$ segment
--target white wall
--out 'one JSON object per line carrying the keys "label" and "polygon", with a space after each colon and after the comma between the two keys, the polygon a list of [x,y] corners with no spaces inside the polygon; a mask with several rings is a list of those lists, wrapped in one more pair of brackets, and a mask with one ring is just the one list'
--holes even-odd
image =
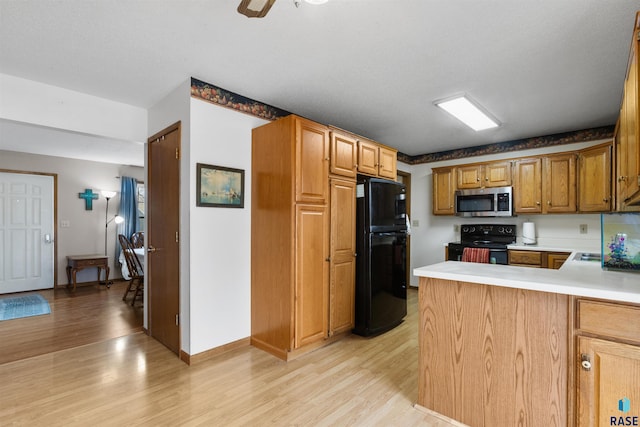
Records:
{"label": "white wall", "polygon": [[[120,183],[119,176],[130,176],[140,180],[144,179],[143,168],[128,166],[22,153],[0,150],[0,169],[25,172],[33,172],[57,174],[57,231],[54,237],[57,244],[57,284],[62,285],[67,284],[66,267],[66,255],[102,254],[104,250],[104,243],[106,200],[101,196],[93,202],[93,210],[85,210],[85,202],[77,196],[88,188],[98,193],[102,189],[120,191]],[[108,253],[110,257],[111,277],[117,278],[121,277],[119,269],[114,268],[114,257],[117,231],[113,222],[108,229]],[[87,269],[79,272],[77,278],[79,282],[96,281],[96,269]],[[119,208],[119,193],[109,202],[109,213],[114,216]],[[61,227],[61,221],[66,221],[71,225],[67,228]]]}
{"label": "white wall", "polygon": [[[600,214],[536,215],[524,215],[505,219],[493,218],[463,218],[452,216],[432,216],[432,168],[451,165],[495,160],[577,150],[608,141],[596,141],[589,143],[569,144],[548,148],[529,150],[484,156],[473,157],[461,160],[437,162],[412,166],[399,163],[398,169],[411,173],[411,202],[412,222],[418,221],[419,225],[412,226],[411,245],[411,269],[444,261],[445,255],[444,244],[459,240],[459,232],[454,232],[454,225],[477,223],[503,223],[516,225],[518,237],[521,238],[521,226],[524,221],[531,221],[535,223],[539,244],[555,244],[566,245],[567,239],[578,241],[587,248],[600,248]],[[579,234],[579,224],[588,224],[588,234]],[[418,279],[412,275],[411,286],[418,286]]]}
{"label": "white wall", "polygon": [[[197,99],[191,99],[191,110],[190,219],[192,233],[190,237],[191,252],[191,355],[250,336],[251,278],[251,129],[264,124],[265,120],[225,108]],[[196,163],[203,163],[245,170],[244,209],[229,208],[196,207]]]}
{"label": "white wall", "polygon": [[129,141],[145,142],[147,134],[147,113],[145,109],[49,85],[0,73],[0,118],[10,120],[77,132]]}
{"label": "white wall", "polygon": [[0,73],[0,118],[54,128],[130,141],[146,142],[147,122],[147,113],[145,109],[70,90]]}

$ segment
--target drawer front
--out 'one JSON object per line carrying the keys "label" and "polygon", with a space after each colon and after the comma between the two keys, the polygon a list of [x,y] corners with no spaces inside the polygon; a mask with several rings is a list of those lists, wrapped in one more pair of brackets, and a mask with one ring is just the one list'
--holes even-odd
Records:
{"label": "drawer front", "polygon": [[509,250],[509,264],[519,264],[540,266],[542,263],[542,253],[538,251],[527,251]]}
{"label": "drawer front", "polygon": [[84,260],[76,260],[74,263],[75,267],[78,268],[97,266],[103,266],[105,265],[105,261],[100,259],[88,259]]}
{"label": "drawer front", "polygon": [[636,306],[630,305],[579,299],[577,302],[577,323],[576,327],[583,332],[604,336],[628,340],[640,343],[640,306]]}

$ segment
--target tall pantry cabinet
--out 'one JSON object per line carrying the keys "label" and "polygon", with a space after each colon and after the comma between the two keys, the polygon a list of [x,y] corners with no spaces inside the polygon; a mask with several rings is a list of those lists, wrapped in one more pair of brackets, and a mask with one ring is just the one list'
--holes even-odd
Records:
{"label": "tall pantry cabinet", "polygon": [[297,116],[291,115],[254,129],[252,136],[252,186],[251,313],[251,344],[285,360],[290,360],[298,355],[327,343],[330,337],[330,301],[336,297],[330,294],[331,249],[330,244],[330,195],[329,176],[331,140],[328,127]]}

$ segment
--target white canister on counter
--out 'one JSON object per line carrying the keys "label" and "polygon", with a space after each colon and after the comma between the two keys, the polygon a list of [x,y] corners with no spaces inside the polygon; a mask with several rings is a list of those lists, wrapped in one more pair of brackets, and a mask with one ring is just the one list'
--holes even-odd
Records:
{"label": "white canister on counter", "polygon": [[523,229],[522,233],[523,239],[523,243],[526,245],[531,245],[536,244],[536,239],[535,224],[532,222],[524,222],[523,225]]}

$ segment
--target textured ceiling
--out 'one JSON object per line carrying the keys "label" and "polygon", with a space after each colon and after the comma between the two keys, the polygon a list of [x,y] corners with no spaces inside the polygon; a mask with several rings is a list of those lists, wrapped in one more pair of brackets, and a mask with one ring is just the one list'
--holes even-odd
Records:
{"label": "textured ceiling", "polygon": [[[245,96],[326,123],[367,136],[411,155],[415,155],[615,124],[620,103],[637,0],[437,0],[332,0],[321,6],[303,4],[297,9],[292,0],[278,0],[264,19],[249,19],[235,12],[240,0],[63,0],[0,0],[0,72],[147,108],[192,76]],[[433,105],[433,101],[461,93],[468,93],[500,120],[501,128],[475,133]],[[0,150],[7,141],[4,129],[0,135]]]}

